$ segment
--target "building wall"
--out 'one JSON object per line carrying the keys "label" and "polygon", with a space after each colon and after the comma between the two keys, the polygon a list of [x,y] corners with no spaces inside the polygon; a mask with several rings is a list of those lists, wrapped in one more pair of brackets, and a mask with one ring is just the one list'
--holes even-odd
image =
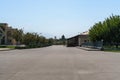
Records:
{"label": "building wall", "polygon": [[78,46],[78,41],[79,43],[78,38],[80,36],[77,36],[67,39],[67,46],[70,47]]}
{"label": "building wall", "polygon": [[6,23],[0,23],[0,29],[1,33],[0,44],[6,44],[7,42],[7,35],[6,32],[7,34],[7,30],[8,24]]}
{"label": "building wall", "polygon": [[71,38],[67,39],[67,46],[70,47],[78,46],[82,46],[83,43],[88,42],[89,42],[89,35],[85,35],[81,34],[82,35],[78,35]]}
{"label": "building wall", "polygon": [[79,35],[79,46],[82,46],[82,44],[90,41],[89,39],[89,35]]}
{"label": "building wall", "polygon": [[[12,38],[13,30],[11,27],[9,27],[7,23],[0,23],[0,34],[1,32],[0,38],[1,36],[0,40],[0,44],[3,45],[12,45],[13,44],[13,40],[15,39]],[[3,35],[3,36],[2,37],[2,35]],[[15,41],[14,40],[14,42],[15,42]]]}

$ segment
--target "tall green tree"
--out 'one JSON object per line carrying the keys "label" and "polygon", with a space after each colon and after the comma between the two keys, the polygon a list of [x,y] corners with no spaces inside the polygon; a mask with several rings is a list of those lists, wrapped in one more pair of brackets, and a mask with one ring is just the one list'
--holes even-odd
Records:
{"label": "tall green tree", "polygon": [[[13,29],[12,33],[12,37],[18,42],[16,43],[20,43],[18,44],[22,43],[23,37],[23,30],[21,29]],[[8,35],[9,35],[9,34],[8,33]]]}
{"label": "tall green tree", "polygon": [[64,35],[62,35],[61,38],[62,44],[65,45],[66,39]]}
{"label": "tall green tree", "polygon": [[120,43],[120,16],[118,15],[113,16],[115,15],[113,15],[111,16],[103,21],[104,22],[99,22],[94,25],[93,26],[89,31],[89,34],[91,41],[96,42],[94,41],[99,41],[103,39],[105,43],[108,43],[116,45],[116,48],[118,48],[118,46]]}

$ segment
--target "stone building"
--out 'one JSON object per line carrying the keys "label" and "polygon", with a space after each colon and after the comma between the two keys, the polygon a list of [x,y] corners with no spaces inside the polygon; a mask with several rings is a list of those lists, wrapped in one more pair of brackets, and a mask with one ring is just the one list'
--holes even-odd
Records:
{"label": "stone building", "polygon": [[13,30],[15,30],[11,27],[9,27],[7,23],[0,23],[0,45],[12,45],[16,43],[15,39],[12,38]]}
{"label": "stone building", "polygon": [[73,37],[67,39],[67,45],[68,47],[73,46],[73,47],[76,46],[83,46],[81,45],[87,42],[89,42],[89,32],[87,31],[85,32],[84,32],[80,34]]}

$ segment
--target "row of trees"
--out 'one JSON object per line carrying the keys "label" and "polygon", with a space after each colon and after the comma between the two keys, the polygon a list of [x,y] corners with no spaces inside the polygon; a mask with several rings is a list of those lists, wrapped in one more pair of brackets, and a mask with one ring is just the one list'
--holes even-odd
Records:
{"label": "row of trees", "polygon": [[120,16],[118,15],[113,15],[111,16],[103,21],[104,22],[99,22],[94,25],[93,26],[89,31],[90,40],[94,42],[103,40],[105,44],[106,42],[106,44],[109,43],[111,45],[116,45],[116,47],[117,49],[120,43]]}
{"label": "row of trees", "polygon": [[57,45],[65,45],[66,43],[66,39],[64,35],[62,35],[61,38],[57,39],[55,35],[54,44]]}
{"label": "row of trees", "polygon": [[24,33],[22,29],[15,29],[14,28],[12,37],[16,40],[18,44],[24,44],[28,47],[33,47],[31,48],[36,47],[41,47],[53,45],[65,45],[66,41],[65,37],[63,34],[60,39],[57,39],[56,36],[53,40],[53,38],[50,38],[48,39],[43,36],[42,36],[37,33],[29,33],[31,32]]}
{"label": "row of trees", "polygon": [[54,40],[52,38],[48,39],[43,36],[42,36],[37,33],[29,33],[31,32],[24,33],[22,29],[15,29],[14,28],[12,37],[16,40],[18,44],[24,44],[28,47],[32,48],[36,47],[40,47],[49,46],[53,44]]}

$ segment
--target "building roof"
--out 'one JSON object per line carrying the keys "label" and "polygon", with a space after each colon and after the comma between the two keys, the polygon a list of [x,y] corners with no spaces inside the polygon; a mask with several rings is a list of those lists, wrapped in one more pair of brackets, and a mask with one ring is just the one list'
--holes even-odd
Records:
{"label": "building roof", "polygon": [[81,36],[88,36],[89,35],[89,31],[86,31],[78,35],[68,38],[69,39],[70,39]]}
{"label": "building roof", "polygon": [[89,31],[86,31],[80,34],[81,35],[89,35]]}

